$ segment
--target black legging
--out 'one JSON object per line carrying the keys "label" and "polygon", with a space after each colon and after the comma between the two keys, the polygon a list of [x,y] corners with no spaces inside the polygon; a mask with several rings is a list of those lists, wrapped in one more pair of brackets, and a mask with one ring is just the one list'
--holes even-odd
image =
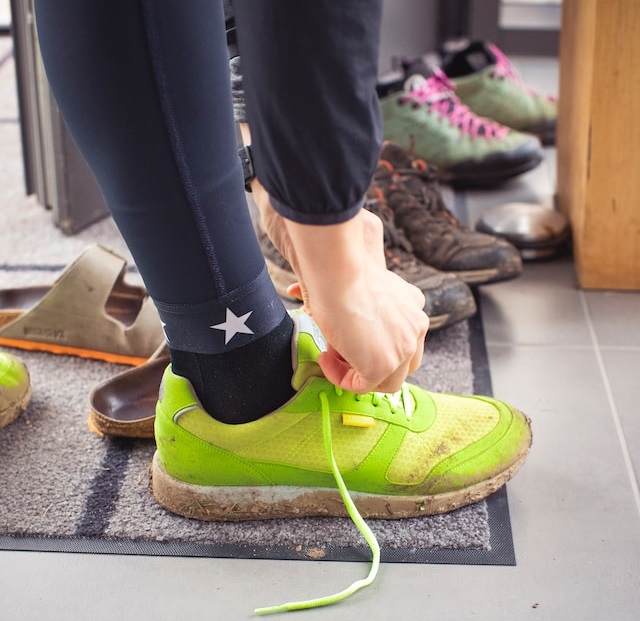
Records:
{"label": "black legging", "polygon": [[[122,233],[163,319],[171,347],[187,351],[218,353],[262,337],[282,321],[285,311],[268,277],[247,211],[233,123],[223,9],[221,0],[36,0],[36,17],[42,53],[50,84],[67,125],[96,177],[116,223]],[[339,222],[357,213],[377,158],[380,133],[375,87],[380,0],[337,2],[333,0],[244,0],[237,3],[236,13],[258,176],[272,196],[275,207],[290,218],[312,223]],[[250,312],[249,330],[224,343],[225,332],[210,327],[224,321],[229,307],[237,317]]]}

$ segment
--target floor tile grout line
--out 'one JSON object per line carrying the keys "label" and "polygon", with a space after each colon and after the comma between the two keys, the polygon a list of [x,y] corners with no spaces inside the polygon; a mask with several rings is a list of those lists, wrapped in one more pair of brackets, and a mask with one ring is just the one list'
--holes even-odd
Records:
{"label": "floor tile grout line", "polygon": [[[559,351],[569,351],[573,350],[580,351],[591,351],[594,347],[593,343],[589,344],[561,344],[550,342],[541,342],[537,343],[531,342],[503,341],[491,340],[486,340],[486,346],[505,347],[541,348]],[[640,352],[640,345],[607,345],[603,346],[599,345],[600,351],[625,352]]]}
{"label": "floor tile grout line", "polygon": [[592,320],[584,292],[580,290],[580,297],[585,315],[588,329],[592,339],[594,352],[605,389],[606,395],[609,405],[624,461],[634,497],[639,517],[640,517],[640,491],[629,449],[624,432],[620,416],[601,352],[596,332]]}

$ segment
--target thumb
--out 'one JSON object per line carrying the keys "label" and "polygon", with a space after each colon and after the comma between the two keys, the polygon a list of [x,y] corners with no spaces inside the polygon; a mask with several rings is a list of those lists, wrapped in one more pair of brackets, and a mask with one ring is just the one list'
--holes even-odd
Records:
{"label": "thumb", "polygon": [[303,302],[303,295],[302,288],[299,282],[297,282],[292,284],[287,287],[287,292],[290,296],[299,300]]}

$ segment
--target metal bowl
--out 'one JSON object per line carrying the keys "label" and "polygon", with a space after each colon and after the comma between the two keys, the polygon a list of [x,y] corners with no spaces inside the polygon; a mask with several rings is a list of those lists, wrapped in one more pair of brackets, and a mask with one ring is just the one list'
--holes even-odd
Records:
{"label": "metal bowl", "polygon": [[493,207],[485,211],[475,226],[478,231],[505,238],[520,250],[523,259],[532,260],[552,257],[558,253],[569,236],[570,230],[568,219],[562,214],[553,209],[532,203],[513,202]]}

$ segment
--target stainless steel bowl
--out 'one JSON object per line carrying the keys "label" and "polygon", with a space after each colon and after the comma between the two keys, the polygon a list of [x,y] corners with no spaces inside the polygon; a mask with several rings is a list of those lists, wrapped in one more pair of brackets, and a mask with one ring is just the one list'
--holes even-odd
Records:
{"label": "stainless steel bowl", "polygon": [[535,203],[514,202],[493,207],[485,211],[475,226],[478,231],[502,237],[506,239],[519,249],[524,260],[534,260],[552,257],[559,252],[569,236],[570,229],[568,220],[562,213]]}

